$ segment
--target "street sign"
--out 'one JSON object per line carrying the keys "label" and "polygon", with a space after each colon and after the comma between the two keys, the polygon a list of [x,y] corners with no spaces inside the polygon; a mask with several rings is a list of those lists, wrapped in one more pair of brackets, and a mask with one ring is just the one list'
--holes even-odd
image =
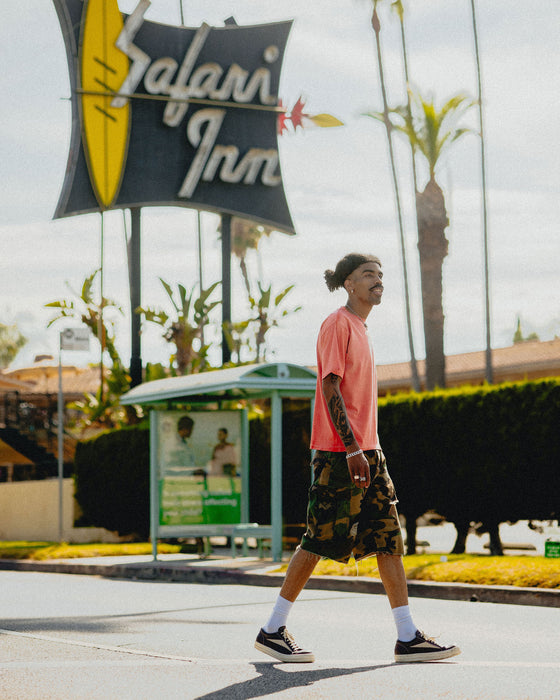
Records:
{"label": "street sign", "polygon": [[89,351],[90,331],[86,328],[67,328],[60,332],[60,350],[81,351]]}

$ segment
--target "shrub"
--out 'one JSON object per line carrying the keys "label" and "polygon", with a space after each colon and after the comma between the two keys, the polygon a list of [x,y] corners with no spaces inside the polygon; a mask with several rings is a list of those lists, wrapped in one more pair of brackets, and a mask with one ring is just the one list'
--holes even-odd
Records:
{"label": "shrub", "polygon": [[76,499],[83,513],[78,524],[103,527],[109,530],[118,532],[120,536],[135,534],[141,539],[147,539],[149,532],[149,430],[141,426],[135,426],[105,433],[95,438],[77,444],[75,460]]}
{"label": "shrub", "polygon": [[406,517],[409,542],[416,518],[428,509],[433,509],[455,524],[464,535],[469,522],[482,522],[496,531],[500,522],[524,519],[550,519],[558,517],[557,468],[560,458],[560,379],[493,386],[474,387],[386,398],[380,401],[379,420],[382,443],[400,500],[399,508]]}

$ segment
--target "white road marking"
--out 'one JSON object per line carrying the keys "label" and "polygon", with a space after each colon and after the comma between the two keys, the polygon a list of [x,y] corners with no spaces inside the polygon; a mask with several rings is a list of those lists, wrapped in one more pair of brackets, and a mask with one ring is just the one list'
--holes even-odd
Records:
{"label": "white road marking", "polygon": [[[367,658],[363,659],[326,659],[312,663],[294,664],[286,664],[260,655],[252,657],[222,659],[183,656],[132,648],[82,641],[59,637],[0,629],[0,634],[28,638],[47,642],[120,653],[143,657],[208,665],[242,665],[258,663],[279,664],[284,670],[292,670],[310,668],[348,668],[359,667],[396,666],[400,668],[421,667],[431,664],[441,667],[443,665],[494,668],[543,668],[560,669],[560,661],[534,661],[468,660],[458,656],[451,659],[426,663],[422,662],[396,664],[392,658],[378,659]],[[29,662],[10,662],[0,663],[0,669],[41,666],[83,665],[90,662],[61,661]]]}

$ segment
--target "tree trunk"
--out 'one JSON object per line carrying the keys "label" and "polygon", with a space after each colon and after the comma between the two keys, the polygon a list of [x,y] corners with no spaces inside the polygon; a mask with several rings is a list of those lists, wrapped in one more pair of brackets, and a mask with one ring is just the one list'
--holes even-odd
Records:
{"label": "tree trunk", "polygon": [[457,532],[457,536],[451,553],[457,554],[461,554],[465,553],[466,549],[466,540],[469,532],[470,524],[469,520],[462,519],[458,519],[453,523],[455,527]]}
{"label": "tree trunk", "polygon": [[418,226],[418,244],[421,275],[422,297],[426,354],[426,388],[430,390],[445,386],[444,320],[442,301],[442,268],[444,259],[448,252],[448,241],[445,236],[445,229],[449,222],[447,217],[443,192],[432,176],[423,193],[417,192],[416,199]]}
{"label": "tree trunk", "polygon": [[503,548],[501,540],[499,533],[499,523],[495,521],[490,522],[486,523],[488,528],[489,536],[489,550],[491,555],[496,556],[503,556]]}
{"label": "tree trunk", "polygon": [[406,551],[407,555],[411,555],[416,554],[417,548],[417,540],[416,536],[417,532],[417,519],[408,513],[405,517],[406,517],[406,524],[407,546]]}

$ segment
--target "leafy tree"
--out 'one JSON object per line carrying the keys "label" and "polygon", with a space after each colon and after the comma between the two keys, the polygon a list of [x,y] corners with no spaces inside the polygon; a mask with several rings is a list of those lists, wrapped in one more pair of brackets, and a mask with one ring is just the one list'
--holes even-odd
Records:
{"label": "leafy tree", "polygon": [[301,305],[293,309],[280,309],[285,298],[293,288],[294,285],[290,285],[280,292],[276,296],[272,297],[272,284],[267,288],[263,288],[260,282],[257,283],[260,295],[258,299],[250,297],[251,310],[257,315],[253,319],[257,325],[255,340],[256,362],[266,361],[266,335],[270,329],[279,325],[279,319],[301,310]]}
{"label": "leafy tree", "polygon": [[[448,252],[448,241],[444,234],[448,221],[443,191],[436,180],[436,171],[444,156],[455,142],[467,133],[472,133],[473,129],[458,126],[459,122],[476,101],[463,94],[451,96],[438,110],[432,98],[424,98],[421,93],[411,91],[411,108],[406,104],[389,110],[389,117],[394,128],[408,139],[414,154],[422,155],[428,167],[429,179],[423,191],[416,190],[416,207],[418,231],[418,245],[420,261],[425,340],[426,346],[426,384],[428,389],[445,386],[444,319],[442,300],[442,272],[443,262]],[[367,115],[384,122],[386,114],[374,112]]]}
{"label": "leafy tree", "polygon": [[252,342],[248,330],[251,323],[251,318],[240,322],[225,322],[223,325],[223,331],[232,356],[232,363],[238,365],[243,364],[244,361],[249,360],[253,351],[251,350]]}
{"label": "leafy tree", "polygon": [[[298,311],[301,307],[293,309],[280,308],[285,298],[293,288],[292,284],[274,296],[272,294],[272,285],[265,287],[259,278],[256,283],[252,282],[247,263],[247,254],[250,249],[258,252],[258,245],[264,236],[270,236],[274,229],[244,219],[234,218],[232,222],[232,253],[238,258],[250,308],[250,317],[242,322],[225,324],[224,333],[232,354],[236,355],[238,364],[243,361],[242,356],[244,349],[246,357],[257,362],[265,361],[267,352],[266,337],[269,330],[279,325],[280,319]],[[252,291],[255,285],[259,294]]]}
{"label": "leafy tree", "polygon": [[20,350],[27,342],[27,338],[21,334],[16,325],[7,325],[0,322],[0,369],[8,367],[15,358]]}
{"label": "leafy tree", "polygon": [[115,302],[105,297],[98,302],[94,299],[93,290],[96,278],[100,271],[99,268],[85,279],[80,294],[67,285],[76,299],[64,299],[45,304],[49,308],[58,309],[58,314],[48,322],[48,327],[63,319],[70,318],[83,323],[100,343],[102,352],[108,354],[111,362],[108,372],[103,372],[103,362],[101,362],[100,386],[95,394],[86,394],[84,401],[75,402],[72,407],[77,408],[83,413],[83,419],[79,422],[84,426],[99,426],[110,427],[121,424],[125,418],[126,413],[119,405],[119,396],[129,388],[130,378],[116,347],[115,323],[107,318],[105,311],[109,309],[123,315],[122,308]]}
{"label": "leafy tree", "polygon": [[513,343],[516,344],[529,341],[538,341],[540,336],[535,332],[530,333],[529,335],[525,337],[522,330],[520,317],[518,317],[516,330],[513,336]]}
{"label": "leafy tree", "polygon": [[[170,285],[161,278],[159,278],[175,311],[176,315],[172,318],[163,309],[158,309],[138,307],[135,312],[143,315],[147,321],[157,324],[164,329],[163,338],[175,346],[175,350],[170,359],[171,367],[175,362],[178,373],[182,375],[200,372],[204,368],[210,345],[202,344],[203,329],[209,322],[209,313],[222,301],[209,301],[210,296],[221,282],[214,283],[207,290],[201,289],[199,297],[194,298],[196,286],[195,284],[188,293],[184,285],[178,284],[178,300],[176,300],[174,292]],[[197,350],[197,341],[199,346]]]}

